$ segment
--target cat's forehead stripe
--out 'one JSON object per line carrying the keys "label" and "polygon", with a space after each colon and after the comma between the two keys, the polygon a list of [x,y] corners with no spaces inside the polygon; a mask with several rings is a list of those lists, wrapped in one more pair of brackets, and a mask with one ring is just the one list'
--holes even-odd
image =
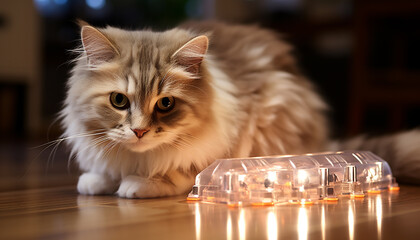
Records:
{"label": "cat's forehead stripe", "polygon": [[134,95],[136,91],[136,84],[134,78],[130,73],[128,76],[127,74],[127,91],[128,95]]}

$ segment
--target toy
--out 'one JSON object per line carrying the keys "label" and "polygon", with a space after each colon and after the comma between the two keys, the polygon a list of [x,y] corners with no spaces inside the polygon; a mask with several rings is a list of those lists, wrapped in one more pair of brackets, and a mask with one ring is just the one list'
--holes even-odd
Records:
{"label": "toy", "polygon": [[337,201],[339,197],[346,196],[358,198],[364,197],[366,193],[377,193],[387,189],[392,191],[400,189],[393,176],[388,163],[371,152],[363,151],[348,151],[344,152],[262,157],[226,159],[216,161],[197,175],[195,184],[187,199],[215,203],[224,203],[230,206],[253,205],[270,205],[286,203],[311,204],[320,201]]}

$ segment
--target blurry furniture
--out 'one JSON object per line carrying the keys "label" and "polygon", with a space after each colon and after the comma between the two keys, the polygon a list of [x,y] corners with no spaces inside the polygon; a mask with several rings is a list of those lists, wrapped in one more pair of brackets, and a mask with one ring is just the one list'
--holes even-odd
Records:
{"label": "blurry furniture", "polygon": [[420,2],[416,0],[388,1],[376,1],[368,0],[366,1],[355,1],[354,10],[354,37],[353,74],[350,89],[349,134],[353,135],[365,130],[366,116],[377,109],[382,109],[384,119],[376,118],[376,123],[388,131],[399,130],[407,127],[407,117],[410,109],[415,111],[420,110],[420,61],[418,61],[420,54]]}

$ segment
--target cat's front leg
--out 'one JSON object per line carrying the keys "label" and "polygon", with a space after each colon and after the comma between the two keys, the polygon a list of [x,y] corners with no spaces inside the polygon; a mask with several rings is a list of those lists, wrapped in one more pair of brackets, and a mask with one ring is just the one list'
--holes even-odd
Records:
{"label": "cat's front leg", "polygon": [[184,174],[177,171],[174,171],[169,173],[162,177],[145,178],[135,175],[129,175],[123,179],[117,193],[120,197],[129,198],[148,198],[168,196],[172,196],[182,194],[188,192],[191,188],[194,183],[194,174]]}
{"label": "cat's front leg", "polygon": [[116,182],[112,180],[107,176],[102,174],[91,172],[86,172],[88,173],[83,173],[79,178],[77,188],[79,193],[87,195],[110,194],[114,193],[116,190],[117,186],[118,186]]}

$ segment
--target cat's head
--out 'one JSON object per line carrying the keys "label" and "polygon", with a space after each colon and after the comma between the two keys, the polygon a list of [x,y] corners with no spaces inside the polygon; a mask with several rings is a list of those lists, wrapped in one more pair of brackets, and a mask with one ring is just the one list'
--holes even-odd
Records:
{"label": "cat's head", "polygon": [[121,145],[133,151],[142,152],[167,145],[182,147],[188,144],[187,138],[191,140],[199,129],[209,118],[211,99],[211,94],[206,71],[204,58],[208,47],[208,38],[203,35],[195,35],[185,30],[177,29],[164,32],[138,31],[129,31],[108,27],[101,30],[88,25],[84,25],[81,29],[81,40],[83,45],[81,56],[77,61],[68,84],[68,94],[66,100],[66,106],[63,112],[65,119],[65,127],[70,128],[76,125],[81,126],[87,132],[103,132],[102,139],[106,142],[122,143]]}

